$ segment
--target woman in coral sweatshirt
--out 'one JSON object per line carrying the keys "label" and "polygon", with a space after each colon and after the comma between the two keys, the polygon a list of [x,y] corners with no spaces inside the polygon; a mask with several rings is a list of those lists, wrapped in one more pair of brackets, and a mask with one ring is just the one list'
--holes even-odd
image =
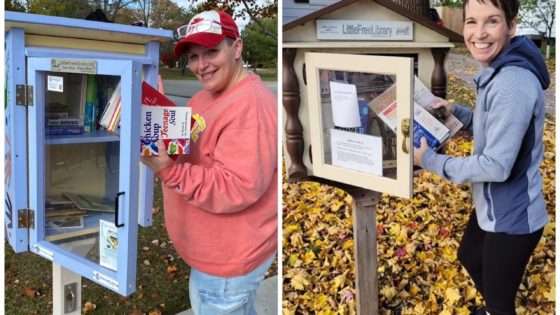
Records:
{"label": "woman in coral sweatshirt", "polygon": [[219,314],[256,314],[254,307],[256,290],[273,259],[277,246],[277,98],[262,82],[258,76],[243,70],[241,55],[243,47],[237,27],[231,16],[224,12],[206,11],[197,15],[185,26],[178,29],[181,38],[174,49],[177,56],[186,54],[188,66],[204,87],[189,102],[196,120],[191,137],[191,154],[174,162],[168,155],[160,142],[160,156],[142,159],[161,179],[164,197],[164,208],[166,227],[177,251],[191,267],[189,294],[192,307],[196,315]]}

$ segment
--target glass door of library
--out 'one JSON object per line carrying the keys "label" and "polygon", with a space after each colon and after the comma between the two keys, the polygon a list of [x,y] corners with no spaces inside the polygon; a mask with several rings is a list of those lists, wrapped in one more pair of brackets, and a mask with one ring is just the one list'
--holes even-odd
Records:
{"label": "glass door of library", "polygon": [[[28,127],[29,139],[29,160],[30,206],[34,220],[30,233],[30,250],[70,270],[125,296],[135,291],[136,259],[139,141],[140,67],[133,61],[94,59],[65,59],[28,57],[27,77],[33,97],[33,105],[29,107]],[[100,121],[108,116],[116,121],[114,131],[109,131],[100,125]],[[104,110],[111,107],[118,110]]]}
{"label": "glass door of library", "polygon": [[311,148],[313,160],[313,175],[375,191],[408,198],[412,195],[412,155],[410,142],[413,88],[413,58],[308,52],[305,56],[308,101],[309,109]]}

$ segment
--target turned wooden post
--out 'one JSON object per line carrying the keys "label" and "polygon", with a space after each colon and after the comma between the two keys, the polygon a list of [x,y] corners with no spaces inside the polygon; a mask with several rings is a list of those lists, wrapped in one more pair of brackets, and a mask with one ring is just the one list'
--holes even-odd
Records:
{"label": "turned wooden post", "polygon": [[286,142],[286,149],[291,163],[287,171],[288,177],[291,181],[301,179],[307,175],[307,170],[303,163],[304,146],[303,133],[303,128],[299,119],[300,93],[298,81],[293,65],[297,50],[293,48],[287,48],[283,50],[283,77],[282,88],[283,104],[286,114],[285,132]]}
{"label": "turned wooden post", "polygon": [[433,48],[431,49],[435,64],[434,69],[432,73],[431,84],[431,89],[433,94],[444,99],[446,98],[447,90],[447,76],[444,64],[449,48]]}

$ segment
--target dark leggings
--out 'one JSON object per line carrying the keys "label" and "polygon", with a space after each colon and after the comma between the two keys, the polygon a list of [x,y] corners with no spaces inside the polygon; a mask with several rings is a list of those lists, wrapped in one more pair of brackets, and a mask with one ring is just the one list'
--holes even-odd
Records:
{"label": "dark leggings", "polygon": [[532,253],[542,235],[543,228],[530,234],[520,235],[511,235],[503,233],[494,233],[481,230],[478,224],[474,211],[470,218],[463,236],[458,253],[459,260],[473,280],[477,289],[483,297],[486,303],[486,310],[492,315],[515,315],[515,298],[527,264]]}

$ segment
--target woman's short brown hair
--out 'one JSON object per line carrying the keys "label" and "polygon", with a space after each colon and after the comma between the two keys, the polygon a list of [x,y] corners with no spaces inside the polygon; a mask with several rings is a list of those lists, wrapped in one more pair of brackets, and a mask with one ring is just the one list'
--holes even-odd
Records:
{"label": "woman's short brown hair", "polygon": [[[473,0],[482,3],[486,3],[486,1],[490,1],[494,6],[500,9],[504,12],[506,20],[508,27],[511,27],[513,21],[516,17],[518,13],[519,7],[520,5],[518,0]],[[465,17],[465,12],[466,6],[470,0],[464,0],[463,5],[463,20]]]}

